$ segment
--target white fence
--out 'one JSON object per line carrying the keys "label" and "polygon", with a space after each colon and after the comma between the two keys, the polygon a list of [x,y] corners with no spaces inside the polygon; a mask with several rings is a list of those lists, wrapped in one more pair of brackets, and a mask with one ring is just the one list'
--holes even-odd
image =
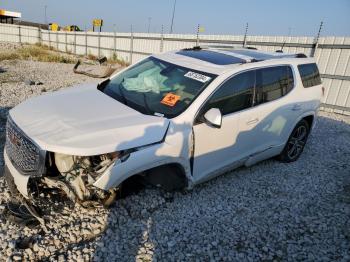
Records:
{"label": "white fence", "polygon": [[[104,56],[111,57],[114,53],[119,58],[130,63],[134,63],[150,54],[173,50],[182,48],[191,47],[197,44],[196,35],[182,34],[161,34],[105,32],[53,32],[33,27],[5,24],[0,24],[0,41],[10,42],[31,43],[36,43],[40,42],[47,45],[52,46],[61,51],[82,55],[92,54],[98,56]],[[247,36],[246,41],[247,46],[255,47],[264,51],[277,51],[284,44],[283,52],[288,53],[303,53],[310,56],[313,53],[318,64],[326,91],[323,103],[325,111],[333,111],[339,113],[350,115],[350,37],[321,37],[316,45],[313,37],[258,36]],[[201,45],[242,45],[244,40],[244,36],[222,35],[200,35],[199,41]]]}

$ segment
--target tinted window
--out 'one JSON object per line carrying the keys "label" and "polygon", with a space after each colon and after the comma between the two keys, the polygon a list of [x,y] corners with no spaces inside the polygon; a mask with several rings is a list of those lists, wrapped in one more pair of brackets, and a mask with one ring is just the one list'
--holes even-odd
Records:
{"label": "tinted window", "polygon": [[271,67],[257,70],[257,99],[258,103],[263,103],[275,100],[287,94],[293,87],[294,83],[292,71],[289,66],[280,66],[276,67]]}
{"label": "tinted window", "polygon": [[252,105],[254,91],[255,79],[255,71],[249,71],[235,76],[224,83],[216,92],[210,99],[207,105],[205,106],[204,111],[205,112],[211,108],[219,108],[223,115],[231,113],[251,107]]}
{"label": "tinted window", "polygon": [[178,54],[198,59],[215,64],[222,65],[234,64],[241,63],[245,63],[245,60],[243,60],[234,56],[224,54],[207,50],[181,50],[183,51],[178,51],[177,54]]}
{"label": "tinted window", "polygon": [[298,69],[302,80],[303,86],[306,88],[314,86],[319,85],[321,84],[321,80],[317,66],[315,63],[310,63],[312,64],[308,64],[298,65]]}

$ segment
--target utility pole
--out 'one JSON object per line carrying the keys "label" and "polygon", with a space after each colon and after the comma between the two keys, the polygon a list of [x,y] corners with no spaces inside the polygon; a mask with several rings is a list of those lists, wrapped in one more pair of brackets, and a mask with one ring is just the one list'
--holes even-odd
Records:
{"label": "utility pole", "polygon": [[173,32],[173,26],[175,13],[176,5],[177,0],[174,0],[174,4],[173,9],[172,17],[170,30],[170,34],[174,33]]}
{"label": "utility pole", "polygon": [[48,24],[47,17],[47,5],[45,5],[44,8],[44,14],[45,24],[47,25]]}
{"label": "utility pole", "polygon": [[315,41],[316,45],[318,43],[320,35],[323,25],[323,21],[321,21],[319,28],[319,30],[316,38]]}
{"label": "utility pole", "polygon": [[290,38],[292,29],[291,27],[288,27],[288,35],[284,40],[280,50],[278,50],[275,52],[279,51],[277,52],[283,53],[283,49],[286,43],[287,39],[287,37]]}
{"label": "utility pole", "polygon": [[197,48],[199,45],[199,38],[200,24],[198,24],[197,28],[196,43]]}
{"label": "utility pole", "polygon": [[314,40],[313,46],[310,54],[311,57],[314,57],[317,49],[318,47],[318,43],[321,32],[323,25],[323,21],[321,21],[317,35]]}
{"label": "utility pole", "polygon": [[152,17],[148,17],[148,28],[147,32],[150,33],[150,29]]}
{"label": "utility pole", "polygon": [[246,41],[248,30],[248,23],[246,23],[245,33],[243,43],[243,47],[247,46],[246,45]]}

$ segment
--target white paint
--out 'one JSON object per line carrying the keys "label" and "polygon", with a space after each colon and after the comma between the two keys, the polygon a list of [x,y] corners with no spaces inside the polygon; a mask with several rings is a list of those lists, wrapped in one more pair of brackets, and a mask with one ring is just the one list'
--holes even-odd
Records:
{"label": "white paint", "polygon": [[[85,84],[78,87],[29,99],[10,110],[10,116],[23,132],[40,146],[42,150],[67,154],[85,156],[101,154],[128,149],[136,149],[125,162],[117,161],[93,184],[102,189],[109,189],[118,185],[128,177],[153,167],[168,163],[177,163],[183,166],[190,185],[194,185],[209,179],[226,169],[245,164],[249,165],[280,153],[296,123],[303,117],[309,115],[317,116],[321,95],[321,86],[303,89],[297,69],[297,64],[314,62],[311,58],[281,58],[232,66],[218,66],[198,60],[193,63],[195,68],[201,68],[219,74],[182,114],[172,119],[142,114],[124,105],[99,91],[94,84]],[[295,86],[289,94],[277,100],[223,116],[218,128],[204,123],[194,124],[198,113],[207,100],[223,82],[241,72],[276,65],[288,65],[293,68],[295,79]],[[157,55],[157,58],[175,61],[180,65],[189,67],[194,59],[172,53]],[[191,172],[190,152],[192,137],[195,141],[193,172]],[[220,120],[215,110],[207,115],[215,124]],[[23,189],[23,182],[14,170],[16,184]],[[5,158],[6,165],[10,165],[9,159]]]}
{"label": "white paint", "polygon": [[168,125],[168,120],[164,118],[154,116],[144,115],[135,110],[130,108],[110,97],[98,90],[96,84],[85,84],[78,87],[55,92],[29,99],[10,110],[10,115],[14,121],[22,130],[27,135],[44,150],[66,154],[84,156],[96,155],[111,152],[142,146],[160,141],[163,137]]}

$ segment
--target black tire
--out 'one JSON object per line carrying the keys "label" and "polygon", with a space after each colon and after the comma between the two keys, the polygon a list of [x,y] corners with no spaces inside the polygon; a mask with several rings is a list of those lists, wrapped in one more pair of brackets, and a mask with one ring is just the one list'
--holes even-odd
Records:
{"label": "black tire", "polygon": [[310,126],[306,120],[302,119],[295,127],[292,132],[283,150],[279,156],[278,155],[278,159],[282,162],[286,162],[287,163],[296,161],[299,158],[303,151],[309,135],[310,130]]}

